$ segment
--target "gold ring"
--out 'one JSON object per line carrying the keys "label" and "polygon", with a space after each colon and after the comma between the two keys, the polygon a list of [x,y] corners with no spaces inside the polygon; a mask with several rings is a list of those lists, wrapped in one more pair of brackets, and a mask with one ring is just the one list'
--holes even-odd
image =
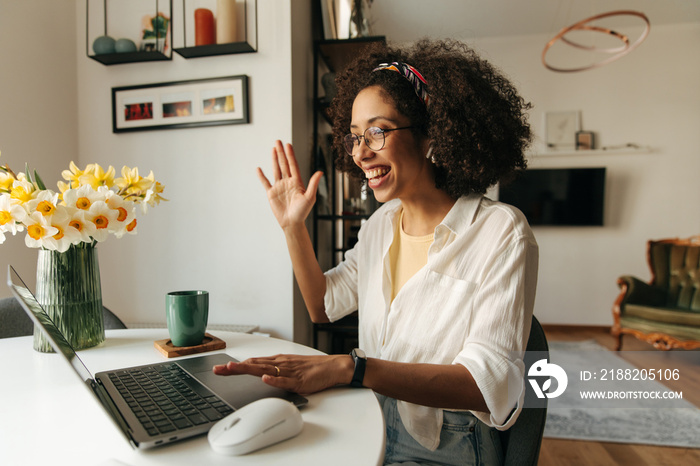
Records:
{"label": "gold ring", "polygon": [[279,377],[280,375],[280,368],[278,366],[274,366],[274,367],[276,371],[276,376]]}

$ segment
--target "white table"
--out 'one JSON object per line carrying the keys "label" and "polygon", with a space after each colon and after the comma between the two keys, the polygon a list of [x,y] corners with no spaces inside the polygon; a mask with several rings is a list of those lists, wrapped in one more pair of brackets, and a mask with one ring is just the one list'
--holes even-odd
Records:
{"label": "white table", "polygon": [[[134,450],[113,424],[105,412],[64,359],[55,354],[38,353],[32,349],[32,337],[0,339],[0,465],[60,464],[83,465],[217,465],[221,464],[328,465],[373,465],[383,463],[385,443],[383,416],[375,396],[370,390],[341,387],[308,396],[309,404],[300,410],[306,425],[297,437],[244,456],[236,457],[223,456],[210,449],[205,435],[145,451]],[[108,330],[106,343],[77,353],[93,374],[105,370],[151,363],[167,359],[154,348],[153,341],[169,337],[166,329],[131,329],[127,330]],[[278,339],[232,332],[212,331],[214,335],[226,341],[228,354],[240,360],[255,356],[267,356],[280,353],[303,354],[320,354],[314,349]]]}

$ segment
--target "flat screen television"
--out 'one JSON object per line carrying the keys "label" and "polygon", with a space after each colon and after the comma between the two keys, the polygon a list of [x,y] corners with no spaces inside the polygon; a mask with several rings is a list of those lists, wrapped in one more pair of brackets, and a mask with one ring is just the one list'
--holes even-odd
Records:
{"label": "flat screen television", "polygon": [[531,225],[574,226],[603,226],[606,168],[553,168],[551,169],[527,169],[514,181],[499,187],[499,200],[516,207],[522,211]]}

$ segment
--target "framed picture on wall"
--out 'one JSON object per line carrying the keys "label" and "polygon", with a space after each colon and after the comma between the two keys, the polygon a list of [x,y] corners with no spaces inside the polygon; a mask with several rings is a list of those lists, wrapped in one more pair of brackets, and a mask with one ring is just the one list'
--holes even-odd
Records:
{"label": "framed picture on wall", "polygon": [[547,150],[574,150],[576,147],[576,133],[580,130],[579,111],[565,111],[563,112],[547,112],[545,115],[545,140]]}
{"label": "framed picture on wall", "polygon": [[169,82],[112,88],[113,133],[149,130],[168,129],[249,123],[248,100],[248,77],[244,75],[175,82]]}

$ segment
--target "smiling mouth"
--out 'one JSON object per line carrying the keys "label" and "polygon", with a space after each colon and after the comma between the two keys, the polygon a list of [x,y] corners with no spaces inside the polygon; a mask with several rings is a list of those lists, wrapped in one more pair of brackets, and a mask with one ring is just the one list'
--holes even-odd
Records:
{"label": "smiling mouth", "polygon": [[374,189],[378,189],[384,182],[386,180],[391,169],[390,167],[377,167],[369,170],[365,170],[365,175],[368,181],[367,184],[369,188]]}
{"label": "smiling mouth", "polygon": [[378,178],[380,178],[387,174],[390,170],[388,167],[380,167],[382,168],[377,168],[365,171],[365,175],[368,180],[372,180]]}

